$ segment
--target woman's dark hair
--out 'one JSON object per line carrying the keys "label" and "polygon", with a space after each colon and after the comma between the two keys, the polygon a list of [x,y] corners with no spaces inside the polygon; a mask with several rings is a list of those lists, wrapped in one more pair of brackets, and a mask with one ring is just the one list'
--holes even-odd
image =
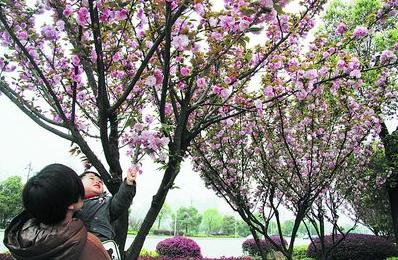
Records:
{"label": "woman's dark hair", "polygon": [[61,164],[51,164],[42,169],[39,173],[28,180],[23,190],[22,196],[24,208],[34,217],[38,219],[41,223],[48,224],[55,224],[64,220],[69,206],[74,203],[78,202],[78,200],[84,198],[84,188],[80,178],[78,176],[71,168]]}

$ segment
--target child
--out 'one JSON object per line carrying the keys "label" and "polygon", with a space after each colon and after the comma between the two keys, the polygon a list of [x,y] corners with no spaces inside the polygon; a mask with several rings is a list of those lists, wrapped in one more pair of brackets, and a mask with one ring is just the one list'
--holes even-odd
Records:
{"label": "child", "polygon": [[52,164],[47,166],[36,175],[29,179],[24,187],[22,197],[24,207],[24,211],[12,220],[5,232],[4,243],[11,253],[13,257],[19,260],[38,259],[54,259],[58,260],[73,259],[88,260],[92,259],[105,260],[110,260],[109,256],[102,245],[98,238],[92,234],[88,233],[82,221],[72,217],[73,213],[82,207],[83,203],[84,191],[83,185],[77,174],[70,168],[61,164]]}
{"label": "child", "polygon": [[80,211],[76,212],[75,216],[83,220],[90,232],[94,233],[101,241],[113,240],[115,236],[111,223],[117,219],[124,211],[127,211],[131,204],[136,192],[136,177],[137,171],[133,170],[129,170],[126,178],[122,183],[117,193],[113,197],[109,196],[104,191],[104,186],[102,178],[97,172],[87,171],[80,175],[80,177],[83,183],[85,192],[85,198],[83,206]]}

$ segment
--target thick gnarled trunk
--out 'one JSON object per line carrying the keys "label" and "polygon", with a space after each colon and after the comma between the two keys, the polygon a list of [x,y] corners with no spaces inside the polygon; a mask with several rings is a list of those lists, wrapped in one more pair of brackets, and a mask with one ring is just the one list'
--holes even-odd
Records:
{"label": "thick gnarled trunk", "polygon": [[157,192],[153,197],[150,209],[149,209],[141,226],[133,242],[130,246],[126,254],[126,259],[132,260],[137,259],[144,243],[145,239],[148,234],[158,215],[163,205],[167,195],[169,191],[172,187],[175,179],[180,170],[180,165],[182,161],[182,156],[171,156],[168,164],[161,184]]}
{"label": "thick gnarled trunk", "polygon": [[388,188],[388,193],[391,210],[391,214],[393,225],[394,234],[395,238],[395,241],[398,242],[398,185],[395,185],[395,186]]}
{"label": "thick gnarled trunk", "polygon": [[391,210],[391,214],[395,239],[396,242],[398,242],[398,173],[396,165],[396,159],[398,155],[398,131],[396,130],[390,134],[389,134],[386,126],[383,122],[382,127],[380,134],[380,137],[383,143],[385,152],[385,157],[389,166],[391,167],[392,173],[387,182],[387,188],[390,206]]}

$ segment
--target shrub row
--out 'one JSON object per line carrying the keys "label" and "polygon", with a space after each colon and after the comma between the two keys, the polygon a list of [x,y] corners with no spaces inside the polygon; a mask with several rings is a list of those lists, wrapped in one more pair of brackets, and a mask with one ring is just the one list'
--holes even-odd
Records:
{"label": "shrub row", "polygon": [[[398,249],[396,245],[390,241],[384,238],[372,235],[360,234],[348,234],[337,246],[333,247],[335,243],[343,238],[342,235],[334,236],[324,236],[325,251],[329,253],[328,259],[345,260],[382,260],[394,256],[398,256]],[[166,239],[158,243],[156,250],[160,258],[147,258],[148,259],[157,259],[161,260],[174,259],[203,259],[199,247],[196,242],[188,238],[178,236]],[[322,257],[321,242],[317,237],[307,248],[306,246],[296,247],[294,250],[294,258],[301,259],[308,257],[319,259]],[[242,247],[244,253],[254,257],[259,257],[259,248],[253,239],[248,239],[243,242]],[[267,254],[276,250],[275,246],[268,240],[260,240],[260,248]],[[287,245],[286,240],[281,240],[279,236],[272,236],[271,238],[278,246]],[[226,260],[239,259],[248,259],[246,258],[217,258]],[[146,258],[141,258],[145,260]]]}
{"label": "shrub row", "polygon": [[[160,230],[153,230],[153,234],[156,235],[161,235],[172,236],[174,235],[174,231],[168,230],[162,230],[158,229]],[[178,236],[180,236],[184,235],[184,232],[180,231],[178,234]]]}
{"label": "shrub row", "polygon": [[[339,235],[332,237],[331,235],[325,236],[324,240],[326,252],[330,251],[329,259],[348,260],[382,260],[392,256],[398,256],[398,249],[396,245],[390,241],[384,238],[372,235],[362,234],[349,234],[342,240],[343,236]],[[307,255],[320,260],[322,254],[321,249],[321,242],[319,238],[317,238],[308,246]],[[332,248],[335,243],[340,240],[341,241],[336,247]]]}

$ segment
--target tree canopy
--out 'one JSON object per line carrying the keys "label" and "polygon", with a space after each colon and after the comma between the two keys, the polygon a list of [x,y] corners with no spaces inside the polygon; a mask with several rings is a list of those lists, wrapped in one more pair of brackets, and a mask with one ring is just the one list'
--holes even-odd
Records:
{"label": "tree canopy", "polygon": [[21,177],[17,176],[12,176],[1,182],[0,183],[0,228],[5,228],[7,224],[11,221],[11,219],[21,212],[23,208],[22,203],[22,191],[23,185],[21,181]]}

